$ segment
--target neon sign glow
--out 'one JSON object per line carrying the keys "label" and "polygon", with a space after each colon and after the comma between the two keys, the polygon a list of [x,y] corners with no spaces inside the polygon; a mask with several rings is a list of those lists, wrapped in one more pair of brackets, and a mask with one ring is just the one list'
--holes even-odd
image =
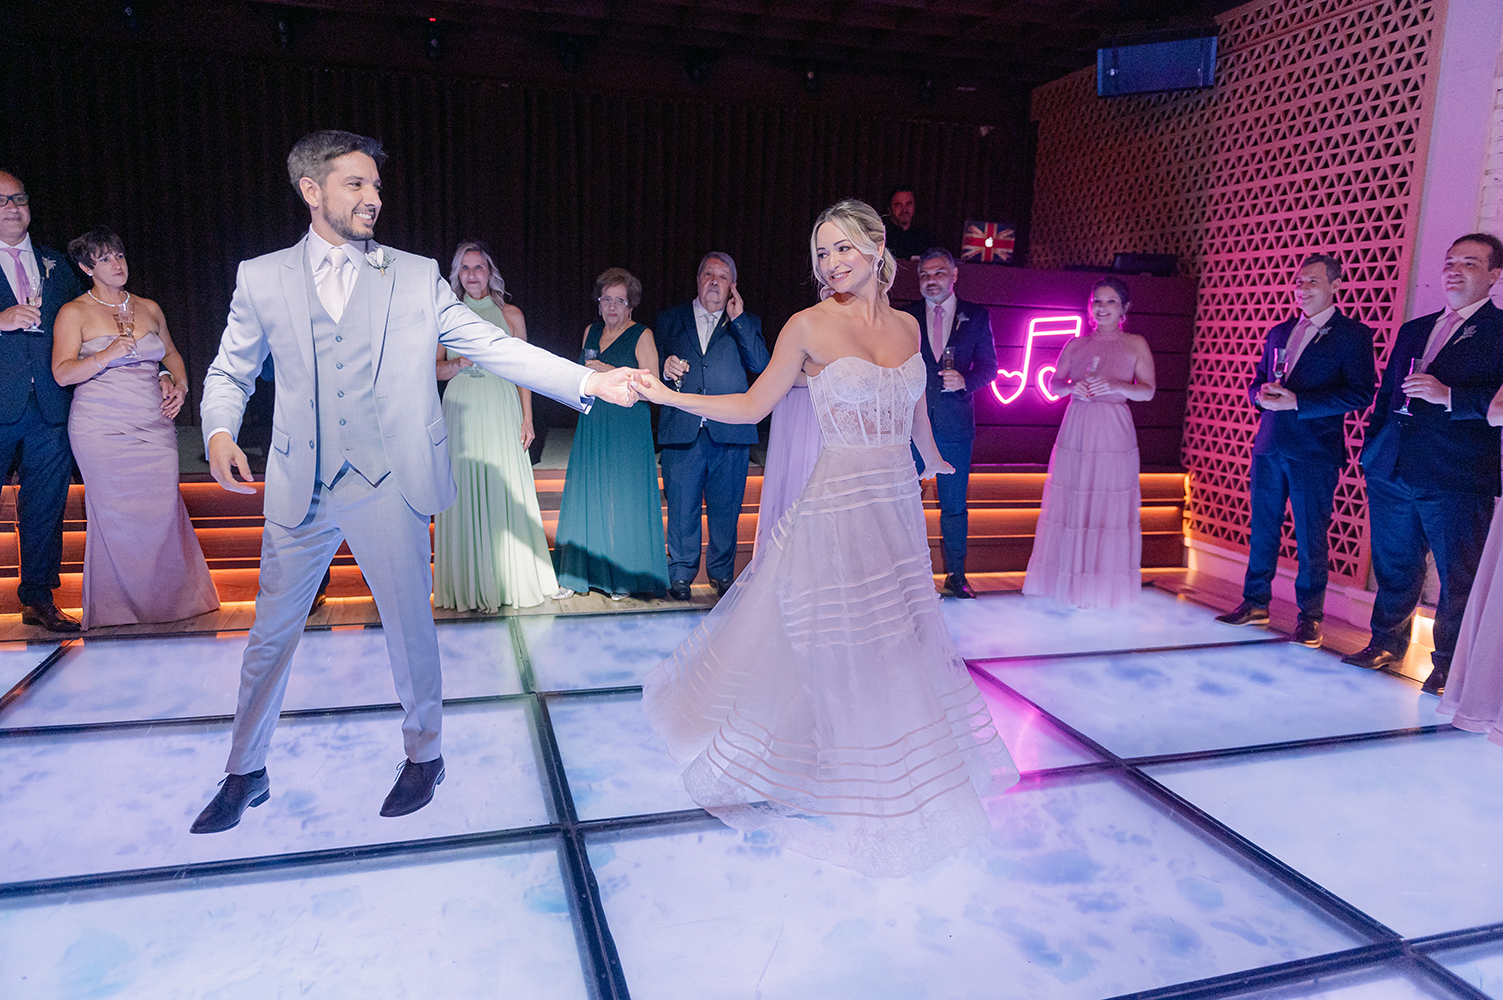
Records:
{"label": "neon sign glow", "polygon": [[[1082,320],[1079,314],[1071,315],[1045,316],[1036,317],[1029,322],[1021,372],[998,368],[998,378],[991,383],[991,390],[1000,403],[1007,405],[1017,401],[1028,384],[1035,339],[1046,337],[1079,337],[1082,327]],[[1057,371],[1055,365],[1044,365],[1037,370],[1037,387],[1047,402],[1053,403],[1064,397],[1052,394],[1048,387],[1049,378]],[[1006,394],[997,384],[1004,381],[1010,383],[1016,379],[1016,386],[1009,385]]]}

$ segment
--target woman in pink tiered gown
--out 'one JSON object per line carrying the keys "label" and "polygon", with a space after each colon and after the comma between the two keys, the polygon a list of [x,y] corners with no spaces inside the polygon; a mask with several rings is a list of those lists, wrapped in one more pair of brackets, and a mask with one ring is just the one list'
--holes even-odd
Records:
{"label": "woman in pink tiered gown", "polygon": [[1141,553],[1139,457],[1134,426],[1126,402],[1151,400],[1156,387],[1152,354],[1143,337],[1124,332],[1123,324],[1131,301],[1128,287],[1120,278],[1106,277],[1095,283],[1088,306],[1093,333],[1070,341],[1062,351],[1050,383],[1053,393],[1071,395],[1052,454],[1023,592],[1082,607],[1116,607],[1135,601],[1141,589]]}
{"label": "woman in pink tiered gown", "polygon": [[699,805],[739,831],[766,830],[786,848],[870,875],[898,877],[931,867],[990,828],[980,799],[1017,781],[1017,771],[947,630],[933,582],[918,480],[909,448],[916,443],[929,475],[947,471],[928,425],[917,322],[886,302],[896,262],[885,250],[881,218],[866,204],[847,200],[824,212],[810,242],[817,279],[835,294],[792,318],[779,335],[771,363],[747,393],[707,396],[677,394],[650,377],[642,389],[646,398],[720,421],[756,423],[805,372],[825,443],[806,487],[744,572],[697,629],[644,682],[643,711],[677,760],[687,762],[683,786]]}
{"label": "woman in pink tiered gown", "polygon": [[[1503,503],[1496,508],[1481,560],[1469,596],[1456,649],[1438,712],[1452,717],[1452,724],[1459,729],[1486,734],[1491,741],[1503,747]],[[1490,403],[1487,419],[1493,426],[1503,426],[1503,389]]]}
{"label": "woman in pink tiered gown", "polygon": [[177,440],[173,421],[186,396],[186,372],[157,303],[125,291],[128,274],[123,245],[116,234],[101,228],[72,241],[68,252],[94,284],[88,293],[63,306],[55,321],[52,368],[57,383],[75,386],[68,422],[70,445],[84,480],[87,523],[83,577],[82,627],[177,621],[218,609],[217,593],[180,494]]}

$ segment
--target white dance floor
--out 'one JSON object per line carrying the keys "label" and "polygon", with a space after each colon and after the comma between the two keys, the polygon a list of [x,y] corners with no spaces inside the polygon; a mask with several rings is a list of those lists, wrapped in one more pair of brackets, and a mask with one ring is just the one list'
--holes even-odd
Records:
{"label": "white dance floor", "polygon": [[0,998],[528,998],[960,1000],[964,998],[1503,998],[1503,749],[1443,724],[1414,682],[1343,666],[1335,655],[1214,623],[1213,612],[1153,589],[1130,611],[1082,612],[1014,594],[946,602],[946,615],[1025,777],[989,804],[993,832],[932,870],[904,880],[868,879],[730,830],[696,809],[640,711],[641,677],[694,627],[702,611],[514,618],[439,625],[445,677],[447,778],[430,807],[394,821],[376,815],[401,759],[399,721],[379,628],[308,632],[299,650],[271,760],[272,797],[228,833],[195,838],[186,831],[221,775],[245,634],[0,646]]}

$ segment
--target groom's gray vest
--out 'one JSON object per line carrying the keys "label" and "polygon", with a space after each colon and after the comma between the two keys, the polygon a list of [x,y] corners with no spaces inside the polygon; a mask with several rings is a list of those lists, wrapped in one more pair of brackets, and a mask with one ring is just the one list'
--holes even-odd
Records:
{"label": "groom's gray vest", "polygon": [[315,359],[318,471],[318,480],[329,487],[346,462],[373,486],[391,470],[382,443],[374,396],[374,377],[370,331],[360,325],[369,316],[368,293],[370,286],[362,267],[340,321],[337,325],[320,301],[311,271],[305,261],[304,268],[312,324]]}

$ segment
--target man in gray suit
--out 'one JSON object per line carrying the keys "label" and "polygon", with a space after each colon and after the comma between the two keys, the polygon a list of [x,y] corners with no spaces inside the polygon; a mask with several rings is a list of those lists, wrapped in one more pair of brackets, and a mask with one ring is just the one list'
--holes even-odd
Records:
{"label": "man in gray suit", "polygon": [[632,368],[597,373],[506,335],[459,303],[433,260],[378,245],[371,239],[381,204],[379,167],[386,157],[377,141],[346,132],[324,130],[299,140],[288,157],[289,178],[311,211],[310,232],[293,247],[241,263],[221,348],[206,377],[201,411],[211,472],[224,489],[253,493],[247,458],[235,441],[246,404],[268,352],[276,363],[277,389],[264,496],[265,520],[256,615],[244,656],[226,780],[191,828],[194,833],[218,832],[237,825],[245,809],[270,797],[265,761],[287,684],[289,665],[322,575],[342,540],[348,542],[380,611],[397,694],[406,714],[402,727],[406,760],[380,815],[401,816],[426,806],[444,773],[440,744],[442,701],[437,636],[429,604],[431,589],[429,517],[452,503],[455,492],[432,364],[439,343],[510,380],[584,411],[595,396],[626,406],[635,400]]}

